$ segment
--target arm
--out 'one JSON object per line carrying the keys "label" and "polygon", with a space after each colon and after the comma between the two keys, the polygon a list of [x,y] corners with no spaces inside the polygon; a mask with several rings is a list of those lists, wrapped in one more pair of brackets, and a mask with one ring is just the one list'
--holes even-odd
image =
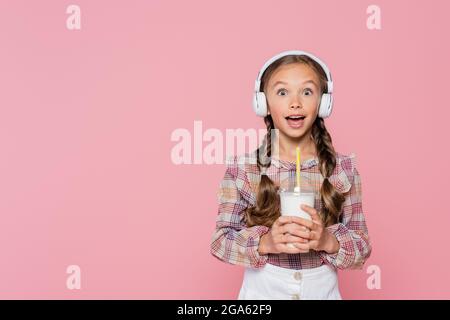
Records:
{"label": "arm", "polygon": [[218,195],[219,208],[216,220],[216,228],[212,236],[211,243],[211,254],[222,261],[232,264],[255,268],[260,268],[266,263],[268,256],[259,253],[258,249],[261,236],[268,232],[269,228],[265,226],[259,226],[247,227],[243,221],[244,217],[244,211],[247,207],[247,202],[243,198],[237,186],[242,184],[242,176],[245,176],[245,172],[237,173],[241,169],[235,164],[227,167],[224,178],[221,183]]}
{"label": "arm", "polygon": [[337,223],[326,228],[336,239],[340,246],[333,247],[338,251],[335,253],[328,253],[320,250],[319,254],[325,263],[340,269],[355,268],[361,268],[370,255],[372,249],[362,208],[362,197],[361,180],[358,171],[354,167],[354,180],[346,199],[343,210],[342,223]]}

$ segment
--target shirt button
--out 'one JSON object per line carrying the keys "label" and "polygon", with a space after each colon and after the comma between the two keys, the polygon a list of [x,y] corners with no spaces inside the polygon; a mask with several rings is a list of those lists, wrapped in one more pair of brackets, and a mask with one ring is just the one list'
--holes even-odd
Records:
{"label": "shirt button", "polygon": [[298,294],[293,294],[292,296],[292,300],[299,300],[300,298]]}
{"label": "shirt button", "polygon": [[294,275],[294,279],[298,281],[300,281],[302,277],[301,273],[299,272],[295,272]]}

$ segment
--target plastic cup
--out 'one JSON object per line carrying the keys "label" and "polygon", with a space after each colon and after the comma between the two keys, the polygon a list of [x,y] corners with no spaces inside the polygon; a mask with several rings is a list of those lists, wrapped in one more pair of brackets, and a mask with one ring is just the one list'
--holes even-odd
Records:
{"label": "plastic cup", "polygon": [[[314,207],[315,194],[311,192],[299,192],[282,191],[278,193],[280,194],[281,212],[281,216],[295,216],[303,218],[311,221],[311,216],[300,207],[303,203],[311,207]],[[292,243],[288,243],[287,245],[292,248],[295,248]]]}

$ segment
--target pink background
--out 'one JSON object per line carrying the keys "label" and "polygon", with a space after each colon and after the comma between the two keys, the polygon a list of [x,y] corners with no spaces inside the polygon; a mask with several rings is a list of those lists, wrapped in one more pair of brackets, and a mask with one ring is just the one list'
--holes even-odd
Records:
{"label": "pink background", "polygon": [[[450,298],[448,231],[450,216],[447,206],[449,113],[447,94],[450,49],[448,41],[450,3],[446,1],[279,1],[1,1],[0,5],[0,216],[0,298],[65,298],[236,299],[244,268],[223,263],[210,256],[210,241],[217,213],[216,194],[225,165],[174,165],[171,161],[171,132],[182,127],[193,133],[194,120],[203,121],[203,129],[264,128],[263,121],[251,112],[253,82],[261,65],[268,57],[287,49],[309,50],[327,61],[335,81],[335,107],[332,117],[325,121],[337,150],[343,153],[355,152],[363,186],[363,206],[373,244],[373,253],[363,270],[340,272],[341,291],[345,299]],[[72,3],[81,6],[81,30],[71,31],[66,28],[66,7]],[[66,266],[74,264],[81,266],[81,290],[66,289]],[[373,3],[381,7],[382,30],[368,30],[366,8]],[[381,290],[369,290],[366,285],[368,265],[381,267]]]}

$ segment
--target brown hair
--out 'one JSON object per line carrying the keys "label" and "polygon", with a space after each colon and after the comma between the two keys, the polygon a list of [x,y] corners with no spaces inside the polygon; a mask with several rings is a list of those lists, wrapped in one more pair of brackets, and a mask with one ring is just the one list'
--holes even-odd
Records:
{"label": "brown hair", "polygon": [[[245,212],[245,220],[248,227],[256,225],[263,225],[270,227],[280,215],[280,199],[278,193],[279,188],[266,174],[262,174],[258,188],[255,206],[249,207]],[[317,116],[312,128],[312,138],[316,146],[319,162],[319,170],[324,178],[330,177],[336,166],[336,154],[332,143],[332,139],[324,124],[324,119]],[[325,226],[329,226],[338,222],[341,209],[345,199],[344,195],[337,191],[328,179],[324,179],[320,191],[320,195],[322,206],[321,217]],[[321,89],[320,96],[323,92],[327,92],[327,77],[321,66],[317,62],[305,55],[289,55],[281,58],[272,63],[265,71],[261,79],[261,86],[260,90],[265,91],[268,82],[271,76],[279,66],[295,63],[302,63],[308,65],[317,75],[319,79]],[[271,160],[272,129],[275,129],[271,115],[267,115],[264,119],[267,129],[267,133],[263,143],[257,150],[257,164],[261,173],[261,168],[269,168]],[[266,159],[265,163],[261,162],[262,156]],[[266,151],[264,155],[260,155],[264,150]]]}

